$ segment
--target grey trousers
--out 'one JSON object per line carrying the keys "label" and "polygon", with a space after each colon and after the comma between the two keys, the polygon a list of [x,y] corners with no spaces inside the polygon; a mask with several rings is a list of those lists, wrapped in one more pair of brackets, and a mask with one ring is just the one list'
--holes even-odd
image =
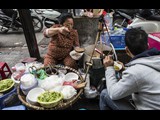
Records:
{"label": "grey trousers", "polygon": [[100,97],[99,105],[100,109],[101,110],[135,110],[135,107],[131,103],[130,99],[131,101],[131,96],[128,96],[122,99],[118,100],[113,100],[109,97],[107,89],[105,89],[101,92]]}

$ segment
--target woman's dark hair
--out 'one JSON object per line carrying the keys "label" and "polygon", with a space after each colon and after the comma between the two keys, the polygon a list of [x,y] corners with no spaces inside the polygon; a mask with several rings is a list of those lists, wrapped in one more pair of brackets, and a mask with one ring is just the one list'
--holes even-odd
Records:
{"label": "woman's dark hair", "polygon": [[73,17],[71,13],[62,13],[59,20],[61,25],[62,24],[69,18],[72,18],[73,20]]}
{"label": "woman's dark hair", "polygon": [[126,45],[129,49],[132,54],[135,55],[139,54],[143,52],[148,49],[148,34],[143,30],[137,28],[133,28],[131,29],[130,29],[126,32],[125,37],[125,41]]}

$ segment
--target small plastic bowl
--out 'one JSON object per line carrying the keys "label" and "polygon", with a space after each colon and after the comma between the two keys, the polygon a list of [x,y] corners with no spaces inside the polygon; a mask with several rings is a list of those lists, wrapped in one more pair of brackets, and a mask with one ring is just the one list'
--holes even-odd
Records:
{"label": "small plastic bowl", "polygon": [[37,87],[32,89],[28,92],[28,93],[26,97],[26,101],[31,104],[33,105],[37,105],[38,104],[37,101],[37,97],[41,94],[45,92],[45,90],[39,87]]}
{"label": "small plastic bowl", "polygon": [[79,76],[75,73],[74,72],[70,72],[66,74],[65,77],[65,81],[71,82],[73,80],[78,80]]}
{"label": "small plastic bowl", "polygon": [[[11,79],[17,84],[21,83],[20,82],[20,79],[23,75],[25,73],[18,71],[14,72],[13,72],[11,76]],[[16,78],[17,78],[17,79],[16,80]]]}

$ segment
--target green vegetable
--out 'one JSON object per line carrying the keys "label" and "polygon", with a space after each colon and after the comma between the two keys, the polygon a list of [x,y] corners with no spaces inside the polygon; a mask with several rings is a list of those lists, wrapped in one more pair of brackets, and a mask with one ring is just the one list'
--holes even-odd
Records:
{"label": "green vegetable", "polygon": [[7,89],[12,86],[14,82],[12,81],[14,80],[7,79],[5,80],[0,81],[0,91]]}
{"label": "green vegetable", "polygon": [[57,100],[61,98],[62,98],[62,94],[57,92],[50,92],[48,91],[44,93],[39,96],[38,95],[38,99],[37,97],[38,101],[43,102],[52,102]]}
{"label": "green vegetable", "polygon": [[47,77],[48,77],[46,72],[42,69],[41,69],[37,71],[36,74],[38,78],[39,79],[43,80],[44,79]]}

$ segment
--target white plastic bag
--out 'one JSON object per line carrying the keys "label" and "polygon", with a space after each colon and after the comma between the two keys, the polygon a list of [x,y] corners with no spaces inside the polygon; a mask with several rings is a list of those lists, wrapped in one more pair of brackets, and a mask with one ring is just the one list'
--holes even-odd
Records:
{"label": "white plastic bag", "polygon": [[55,88],[57,86],[62,86],[64,81],[64,79],[60,77],[57,76],[59,75],[53,75],[49,77],[48,77],[43,80],[38,80],[40,81],[39,84],[40,87],[46,90],[49,90]]}
{"label": "white plastic bag", "polygon": [[65,100],[72,98],[73,96],[77,94],[77,93],[76,89],[69,85],[65,85],[64,87],[63,85],[63,88],[61,92],[63,95]]}

